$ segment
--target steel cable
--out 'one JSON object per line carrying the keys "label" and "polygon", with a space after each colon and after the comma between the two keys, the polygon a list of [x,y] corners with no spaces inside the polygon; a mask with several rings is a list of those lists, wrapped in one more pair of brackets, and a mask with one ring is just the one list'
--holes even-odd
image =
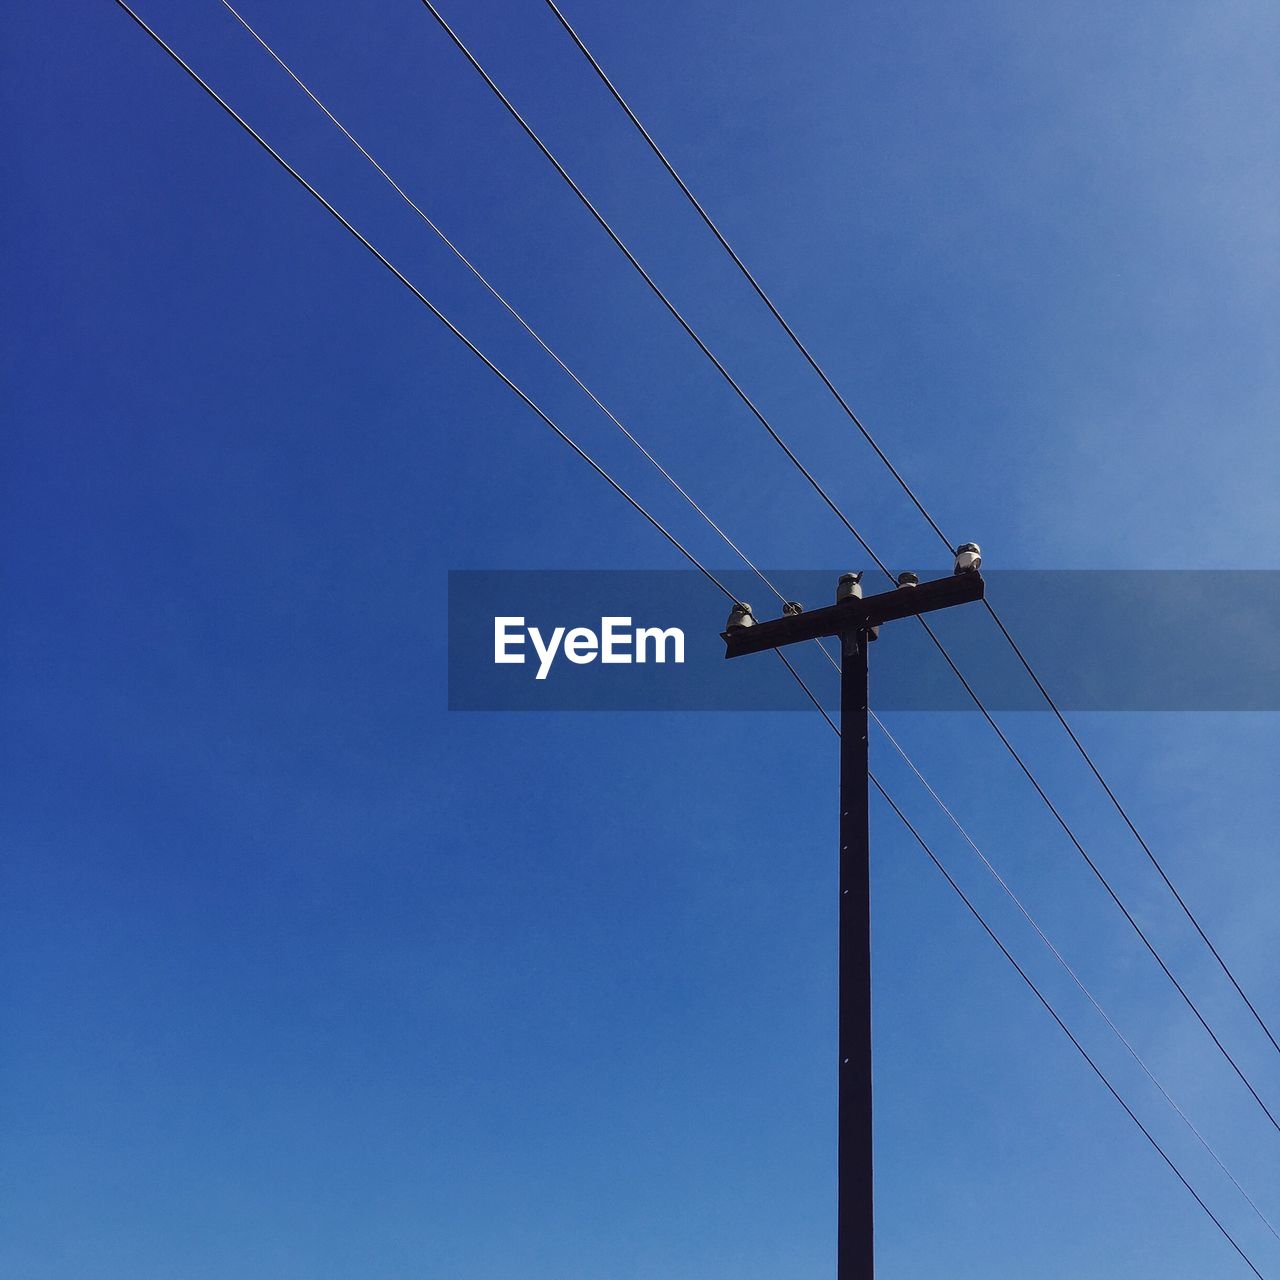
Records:
{"label": "steel cable", "polygon": [[[255,141],[406,288],[549,427],[563,441],[635,509],[732,602],[736,597],[671,532],[585,451],[438,308],[335,207],[256,130],[151,27],[123,0],[114,2]],[[969,909],[1120,1104],[1226,1239],[1261,1280],[1258,1270],[1135,1115],[966,896],[875,777],[868,776]],[[779,650],[781,660],[836,733],[840,731],[794,667]]]}
{"label": "steel cable", "polygon": [[[819,481],[811,473],[745,391],[656,282],[593,203],[430,0],[420,0],[444,32],[640,276],[832,512],[891,582],[897,580]],[[1278,1133],[1280,1123],[1183,987],[1083,847],[1030,770],[1004,734],[927,623],[921,618],[921,624],[999,738],[1101,882],[1158,963]]]}
{"label": "steel cable", "polygon": [[[836,386],[717,225],[554,0],[544,1],[679,189],[802,356],[945,547],[953,554],[955,546]],[[1280,1042],[1219,951],[1149,845],[991,603],[984,599],[984,607],[1123,821],[1271,1045],[1280,1054]]]}

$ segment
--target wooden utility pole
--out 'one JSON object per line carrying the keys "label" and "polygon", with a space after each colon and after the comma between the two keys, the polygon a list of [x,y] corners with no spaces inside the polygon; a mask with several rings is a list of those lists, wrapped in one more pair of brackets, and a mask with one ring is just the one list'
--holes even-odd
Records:
{"label": "wooden utility pole", "polygon": [[967,543],[957,560],[955,575],[919,585],[913,575],[901,575],[897,589],[863,599],[858,575],[847,574],[839,582],[836,605],[808,612],[791,605],[781,619],[756,622],[747,604],[735,607],[724,635],[727,659],[832,636],[839,638],[841,649],[839,874],[838,1189],[837,1280],[874,1280],[872,1051],[868,771],[868,646],[884,623],[982,599],[985,584],[976,568],[962,568],[978,556],[963,557]]}

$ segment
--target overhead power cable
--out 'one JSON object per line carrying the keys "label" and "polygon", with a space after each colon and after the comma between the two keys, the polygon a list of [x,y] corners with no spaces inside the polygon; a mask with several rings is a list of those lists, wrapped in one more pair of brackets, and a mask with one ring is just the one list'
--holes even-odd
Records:
{"label": "overhead power cable", "polygon": [[867,442],[940,539],[954,552],[954,548],[907,482],[851,408],[841,393],[787,321],[751,271],[720,230],[570,23],[553,0],[545,0],[548,6],[619,105],[709,229],[808,363],[856,426]]}
{"label": "overhead power cable", "polygon": [[[783,649],[779,648],[774,651],[812,704],[835,732],[839,736],[841,731],[822,703],[816,696],[787,657]],[[822,646],[824,653],[828,651]]]}
{"label": "overhead power cable", "polygon": [[918,831],[895,802],[873,773],[869,773],[870,780],[972,915],[1016,971],[1099,1079],[1239,1256],[1259,1280],[1263,1280],[1262,1274],[1241,1246],[1212,1211],[1156,1139],[1131,1108],[1031,978],[1014,957]]}
{"label": "overhead power cable", "polygon": [[[1037,935],[1158,1091],[1273,1236],[1280,1240],[1280,1234],[1265,1213],[1227,1166],[1219,1154],[1168,1091],[1038,923],[1011,887],[987,857],[874,710],[869,708],[869,714],[886,738],[917,778]],[[780,648],[775,650],[804,692],[835,731],[840,731],[821,703],[801,678]],[[839,672],[839,664],[821,640],[816,640],[827,660]]]}
{"label": "overhead power cable", "polygon": [[726,544],[785,605],[787,598],[645,446],[597,396],[473,262],[420,207],[264,38],[228,0],[221,0],[222,4],[267,53],[337,128],[400,198],[454,255],[499,304],[511,315],[526,332]]}
{"label": "overhead power cable", "polygon": [[[1271,1234],[1279,1240],[1280,1235],[1268,1217],[1228,1167],[1219,1154],[1169,1092],[1045,932],[1012,888],[975,842],[969,833],[874,710],[869,708],[868,713],[882,733],[966,842],[1052,955],[1093,1007],[1138,1066]],[[809,700],[838,735],[840,730],[817,697],[798,673],[781,648],[776,653]],[[838,673],[841,666],[820,638],[815,642]]]}
{"label": "overhead power cable", "polygon": [[732,603],[737,597],[672,533],[560,427],[528,394],[505,373],[324,196],[257,131],[124,0],[115,0],[118,6],[291,177],[312,197],[495,375],[549,428],[657,530],[684,557]]}
{"label": "overhead power cable", "polygon": [[1280,1234],[1267,1216],[1226,1165],[1218,1153],[1172,1096],[1057,947],[1045,933],[1023,902],[979,846],[875,711],[869,708],[870,716],[889,743],[915,776],[1054,958],[1095,1010],[1141,1070],[1243,1198],[1272,1235],[1280,1241]]}
{"label": "overhead power cable", "polygon": [[[955,546],[807,347],[669,159],[554,0],[544,1],[684,196],[803,357],[945,547],[953,554]],[[990,600],[984,598],[984,607],[1134,838],[1276,1052],[1280,1054],[1280,1042],[1254,1004],[1147,842],[997,612]]]}
{"label": "overhead power cable", "polygon": [[921,617],[919,621],[935,646],[979,711],[1021,770],[1051,814],[1142,943],[1260,1108],[1274,1129],[1280,1132],[1280,1123],[1251,1081],[1205,1018],[1198,1005],[1172,971],[1157,948],[1111,884],[1105,874],[1089,854],[1071,826],[1006,735],[925,619]]}
{"label": "overhead power cable", "polygon": [[[1249,1080],[1221,1042],[1155,948],[1046,794],[966,679],[957,669],[931,629],[926,625],[925,629],[991,726],[1003,742],[1092,871],[1176,989],[1273,1125],[1276,1120]],[[1177,1112],[1274,1236],[1280,1237],[1272,1223],[1227,1168],[1215,1151],[1147,1067],[1143,1061],[1025,909],[1022,904],[904,751],[875,712],[870,711],[872,718],[1000,884],[1042,939],[1170,1104]],[[839,665],[822,641],[817,640],[830,664],[839,672]]]}
{"label": "overhead power cable", "polygon": [[[613,413],[599,399],[506,298],[407,193],[270,44],[228,0],[220,0],[227,10],[348,140],[403,201],[538,344],[644,456],[721,539],[784,604],[787,598]],[[877,716],[871,712],[879,726],[1009,896],[1151,1080],[1269,1229],[1276,1234],[1269,1221],[1133,1048],[1003,880]],[[781,650],[777,654],[806,695],[834,729],[834,722]],[[838,671],[838,665],[823,644],[823,652]]]}
{"label": "overhead power cable", "polygon": [[[1138,1126],[1139,1131],[1151,1146],[1156,1149],[1157,1154],[1174,1173],[1175,1178],[1179,1180],[1188,1191],[1194,1200],[1202,1209],[1208,1218],[1234,1250],[1244,1261],[1244,1265],[1248,1267],[1259,1280],[1263,1280],[1262,1272],[1255,1266],[1252,1260],[1236,1240],[1234,1235],[1223,1225],[1221,1220],[1202,1199],[1201,1194],[1192,1186],[1179,1168],[1172,1159],[1148,1128],[1138,1118],[1137,1114],[1116,1088],[1106,1074],[1089,1053],[1089,1052],[1079,1040],[1061,1017],[1055,1008],[1050,1003],[1048,999],[1023,967],[1015,959],[1008,947],[1005,946],[996,932],[987,922],[986,916],[983,915],[973,903],[973,901],[960,885],[942,863],[942,861],[934,852],[932,848],[911,822],[904,812],[897,806],[896,802],[890,794],[884,788],[879,780],[873,772],[868,769],[867,776],[869,780],[897,816],[901,820],[902,826],[906,827],[913,837],[915,841],[928,856],[929,861],[942,873],[942,876],[951,887],[969,912],[978,923],[982,925],[983,931],[1000,949],[1001,954],[1014,968],[1018,973],[1018,977],[1022,979],[1032,991],[1033,994],[1056,1023],[1064,1036],[1066,1036],[1079,1054],[1089,1066],[1089,1067],[1106,1088],[1108,1093],[1123,1107],[1125,1113],[1134,1124]],[[837,737],[840,736],[840,728],[832,718],[828,716],[827,711],[814,693],[805,682],[800,675],[787,659],[786,655],[782,653],[781,649],[774,650],[781,659],[783,663],[799,685],[809,697],[815,707],[817,707],[822,716],[835,732]],[[1220,1167],[1233,1182],[1243,1195],[1245,1199],[1249,1199],[1249,1203],[1253,1204],[1253,1201],[1244,1193],[1244,1189],[1235,1180],[1228,1169],[1219,1161]],[[1164,1095],[1184,1119],[1187,1119],[1181,1110],[1167,1093]],[[1270,1229],[1271,1225],[1262,1214],[1254,1203],[1254,1209]],[[1041,932],[1041,938],[1053,950],[1053,954],[1057,955],[1057,951]],[[1074,979],[1075,974],[1060,956],[1059,959]],[[996,874],[996,878],[1000,879],[995,869],[988,862],[988,867],[991,867],[992,873]],[[1156,1078],[1147,1071],[1149,1078],[1158,1085]],[[1080,982],[1079,978],[1075,978],[1083,992],[1084,984]],[[902,758],[906,759],[906,753],[899,748]],[[917,770],[915,775],[920,777],[920,781],[924,782],[924,779]],[[1115,1030],[1114,1024],[1111,1024],[1111,1020],[1107,1018],[1107,1023]],[[1030,921],[1030,916],[1023,908],[1023,913]],[[978,846],[974,844],[974,849],[981,856]],[[1196,1129],[1192,1124],[1192,1132],[1199,1136]],[[1134,1057],[1139,1057],[1130,1046],[1129,1051],[1134,1053]],[[1208,1148],[1208,1144],[1201,1137],[1201,1142]],[[1005,886],[1007,892],[1012,896],[1012,891]],[[1102,1011],[1095,1001],[1094,1006],[1098,1007],[1098,1011]],[[950,810],[946,810],[949,818],[950,816]],[[1039,928],[1036,926],[1036,932],[1039,933]],[[878,716],[876,722],[881,723]],[[1146,1070],[1146,1065],[1143,1064],[1143,1069]],[[1161,1093],[1164,1093],[1164,1088],[1161,1088]],[[1124,1041],[1127,1047],[1129,1042]],[[1186,1124],[1191,1125],[1188,1119]],[[939,799],[938,804],[943,803]],[[914,763],[911,768],[915,769]],[[1014,902],[1018,901],[1015,896]],[[880,728],[884,728],[883,723]],[[937,799],[936,794],[933,799]],[[942,809],[946,809],[945,804]],[[954,817],[951,822],[955,822]],[[1001,885],[1005,882],[1001,880]],[[1138,1062],[1143,1062],[1139,1058]],[[1210,1146],[1210,1151],[1212,1154],[1212,1149]],[[1122,1035],[1120,1038],[1125,1039]],[[822,652],[826,652],[825,648]],[[928,786],[927,782],[924,786]],[[932,787],[928,789],[932,791]],[[959,826],[958,822],[955,826]],[[1119,1036],[1119,1032],[1115,1032]],[[1032,923],[1034,926],[1034,919]],[[1021,905],[1019,901],[1020,909]]]}
{"label": "overhead power cable", "polygon": [[[114,0],[121,9],[247,133],[275,160],[278,164],[385,267],[550,428],[656,528],[730,600],[735,598],[671,533],[580,447],[516,384],[469,339],[342,214],[203,79],[125,0]],[[868,775],[988,933],[1015,967],[1098,1075],[1212,1221],[1261,1280],[1260,1273],[1137,1118],[1027,976],[875,778]],[[785,656],[780,654],[786,666],[838,735],[838,728]]]}
{"label": "overhead power cable", "polygon": [[[463,56],[653,292],[838,519],[855,538],[890,582],[897,582],[893,574],[823,486],[816,479],[669,298],[532,127],[442,15],[432,0],[421,1]],[[918,620],[997,736],[1023,772],[1142,941],[1278,1133],[1280,1123],[1274,1115],[1133,916],[1111,886],[1006,735],[1002,731],[923,616]]]}
{"label": "overhead power cable", "polygon": [[811,473],[733,376],[686,319],[539,136],[484,68],[430,0],[421,1],[462,54],[596,221],[681,327],[824,502],[883,572],[892,580],[893,575],[817,479]]}
{"label": "overhead power cable", "polygon": [[1078,752],[1169,891],[1277,1053],[1280,1054],[1280,1043],[1243,987],[1158,859],[1045,686],[1020,647],[990,602],[984,600],[987,611],[1050,709],[1076,748]]}

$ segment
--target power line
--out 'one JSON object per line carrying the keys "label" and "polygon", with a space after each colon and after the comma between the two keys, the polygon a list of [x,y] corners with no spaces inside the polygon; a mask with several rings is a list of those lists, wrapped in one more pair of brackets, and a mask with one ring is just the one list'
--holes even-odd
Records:
{"label": "power line", "polygon": [[[421,0],[443,31],[620,251],[653,292],[831,510],[891,582],[897,580],[830,495],[803,463],[643,266],[614,229],[435,6],[432,0]],[[1131,914],[994,719],[928,624],[920,617],[920,623],[1008,751],[1171,982],[1278,1133],[1280,1124],[1265,1102]]]}
{"label": "power line", "polygon": [[872,772],[870,780],[972,915],[1006,958],[1114,1098],[1233,1248],[1259,1280],[1263,1280],[1262,1274],[1230,1233],[1192,1186],[1160,1144],[1137,1116],[1030,977],[1010,952],[917,830]]}
{"label": "power line", "polygon": [[1214,1031],[1195,1002],[1174,974],[1146,933],[1115,890],[1106,876],[1094,861],[1039,781],[1013,745],[927,622],[922,617],[920,621],[927,634],[988,724],[1017,764],[1060,827],[1178,993],[1276,1130],[1280,1133],[1280,1124],[1248,1077]]}
{"label": "power line", "polygon": [[[1023,902],[989,859],[874,710],[869,708],[869,714],[893,748],[928,792],[930,796],[968,844],[983,865],[1034,931],[1040,940],[1086,998],[1149,1080],[1230,1182],[1271,1234],[1279,1240],[1280,1235],[1268,1217],[1224,1162],[1219,1154],[1165,1087],[1050,938],[1045,933]],[[836,734],[840,735],[840,730],[823,705],[786,656],[781,648],[775,652],[809,700]],[[840,667],[823,642],[816,641],[829,662],[838,672]],[[981,922],[1008,957],[1008,953],[980,916]],[[874,784],[883,791],[873,775],[869,775]],[[908,822],[908,827],[916,838],[920,838]],[[1073,1035],[1068,1031],[1074,1043],[1081,1048]],[[966,904],[973,910],[972,905],[965,899]]]}
{"label": "power line", "polygon": [[[518,322],[535,341],[595,404],[626,436],[703,519],[781,601],[786,602],[786,598],[778,589],[723,530],[600,400],[516,309],[408,194],[335,115],[284,59],[228,0],[221,0],[222,4],[245,29],[352,144],[392,189],[454,254],[486,289]],[[872,716],[891,743],[971,846],[987,868],[997,880],[1060,963],[1101,1015],[1138,1064],[1208,1152],[1273,1234],[1277,1234],[1269,1221],[1228,1169],[1214,1150],[1153,1074],[1131,1044],[1123,1035],[1050,940],[1046,937],[1024,906],[960,824],[879,718],[873,711]],[[781,650],[775,650],[778,656],[799,686],[816,708],[834,729],[834,723],[826,710]],[[563,16],[556,7],[553,0],[546,1],[563,23]],[[825,646],[818,641],[824,655],[838,668]],[[665,164],[665,158],[646,133],[646,137]],[[771,310],[776,310],[763,291],[758,289]],[[609,84],[607,78],[592,58],[592,63]],[[675,170],[671,171],[683,188],[687,191]],[[587,56],[592,57],[579,40],[579,45]],[[566,22],[566,27],[577,41],[576,35]],[[619,101],[631,115],[624,101],[619,97]],[[632,116],[641,131],[644,127]],[[722,241],[731,254],[734,250]],[[715,225],[706,219],[714,231]],[[694,204],[701,211],[701,205]],[[735,261],[740,261],[734,253]]]}
{"label": "power line", "polygon": [[[1031,990],[1099,1079],[1224,1237],[1259,1280],[1263,1280],[1261,1272],[1156,1140],[1006,946],[872,771],[867,771],[869,779],[983,929]],[[1033,919],[1007,884],[981,852],[876,715],[871,713],[877,723],[947,815],[959,829],[1044,942],[1050,949],[1149,1077],[1217,1162],[1219,1166],[1273,1233],[1274,1229],[1207,1142],[1166,1091]],[[836,735],[841,736],[839,728],[782,651],[778,649],[776,653]]]}
{"label": "power line", "polygon": [[[806,346],[679,173],[554,0],[544,1],[675,183],[782,329],[949,552],[956,548],[846,400],[829,375]],[[988,598],[984,598],[984,607],[1099,784],[1195,930],[1275,1050],[1280,1054],[1280,1043],[1173,882],[1026,657]]]}
{"label": "power line", "polygon": [[[1280,1132],[1280,1124],[1257,1090],[1204,1017],[1199,1009],[1099,867],[1094,861],[1022,757],[995,720],[983,701],[963,674],[926,620],[920,616],[918,620],[981,714],[1020,769],[1092,872],[1208,1035],[1219,1052],[1240,1079],[1272,1125]],[[822,642],[818,642],[828,660],[839,671],[839,666]]]}
{"label": "power line", "polygon": [[[1179,1169],[1157,1140],[1141,1121],[1032,979],[1014,957],[985,918],[879,781],[874,772],[868,771],[868,778],[988,936],[992,940],[1098,1078],[1223,1236],[1259,1280],[1263,1280],[1261,1272]],[[877,723],[947,815],[958,828],[1028,921],[1166,1099],[1184,1121],[1274,1235],[1275,1229],[1181,1109],[1166,1091],[1034,920],[994,867],[988,861],[875,714],[871,712]],[[776,653],[810,701],[838,737],[841,730],[780,648]]]}
{"label": "power line", "polygon": [[[1166,1099],[1184,1121],[1271,1232],[1280,1240],[1280,1235],[1267,1217],[1227,1168],[1215,1151],[1151,1072],[1131,1044],[1122,1034],[1039,926],[877,715],[871,710],[871,716],[891,743],[1026,918],[1044,943],[1049,948]],[[956,674],[982,713],[1021,768],[1098,879],[1236,1073],[1272,1123],[1277,1124],[1271,1112],[1207,1023],[1104,876],[1062,817],[967,681],[957,670]],[[819,639],[818,644],[830,664],[839,672],[839,665]],[[950,664],[950,658],[926,623],[925,629]],[[810,699],[822,709],[810,693]]]}
{"label": "power line", "polygon": [[1073,729],[994,608],[984,599],[988,612],[1058,721],[1168,889],[1275,1050],[1280,1054],[1280,1043],[1226,962],[1173,882]]}
{"label": "power line", "polygon": [[[521,388],[510,378],[441,311],[326,198],[297,170],[251,125],[188,63],[138,14],[123,0],[115,0],[119,7],[192,79],[291,177],[310,195],[346,230],[388,270],[421,303],[491,371],[531,409],[548,427],[598,474],[656,529],[713,585],[732,603],[737,603],[737,596],[727,588],[719,578],[704,566],[698,558],[598,463],[588,454]],[[720,533],[726,542],[771,589],[776,590],[765,576],[690,497],[691,503],[713,529]],[[688,495],[628,432],[619,422],[619,427],[628,435],[671,483],[683,494]],[[814,696],[784,657],[784,662],[812,701]],[[573,377],[572,371],[557,358],[557,362]],[[491,291],[506,305],[504,300],[489,286]],[[309,95],[324,109],[322,104],[308,91]],[[551,354],[550,349],[538,339],[541,345]],[[483,280],[478,271],[472,266],[473,272]],[[248,26],[241,17],[242,25]],[[430,223],[423,213],[422,218]],[[827,715],[828,723],[833,723]],[[437,232],[444,239],[443,233]],[[601,409],[608,413],[601,404]]]}
{"label": "power line", "polygon": [[[593,402],[624,434],[758,578],[785,604],[787,598],[629,430],[596,396],[569,365],[558,355],[514,306],[404,190],[391,175],[346,127],[283,58],[228,0],[220,0],[227,10],[351,143],[395,192],[453,253],[486,289]],[[811,702],[834,730],[834,721],[784,654],[778,649],[777,655]],[[817,641],[829,661],[833,661],[825,646]]]}
{"label": "power line", "polygon": [[[1121,1031],[1013,890],[986,856],[873,709],[868,712],[888,740],[1010,899],[1057,961],[1088,1000],[1141,1069],[1274,1237],[1280,1239],[1276,1228],[1183,1109],[1169,1093],[1128,1039]],[[1199,1012],[1150,944],[1083,848],[1077,845],[1088,864],[1101,881],[1198,1018]],[[840,731],[820,701],[804,681],[780,648],[776,653],[810,701],[836,733]],[[1271,1114],[1202,1017],[1201,1023],[1270,1119]],[[814,641],[838,673],[841,667],[820,638]],[[1062,822],[1055,808],[1050,804],[1051,812]],[[1027,771],[1019,756],[1014,753],[1020,765]],[[988,714],[979,700],[979,709]]]}
{"label": "power line", "polygon": [[1053,956],[1148,1078],[1233,1185],[1273,1236],[1280,1240],[1280,1235],[1267,1216],[1228,1168],[1220,1156],[1158,1079],[1145,1061],[1038,923],[1023,902],[988,858],[875,711],[870,709],[871,717],[890,744],[906,764]]}
{"label": "power line", "polygon": [[682,328],[815,491],[886,576],[893,580],[892,574],[821,484],[805,466],[763,413],[664,292],[535,131],[488,73],[430,0],[421,1],[462,54],[572,191]]}
{"label": "power line", "polygon": [[[782,649],[775,649],[774,651],[812,704],[823,717],[836,734],[840,736],[840,730],[821,702],[816,696],[787,657]],[[825,654],[825,646],[821,646]]]}
{"label": "power line", "polygon": [[[869,714],[889,742],[922,784],[935,802],[963,837],[986,868],[1014,904],[1058,962],[1093,1006],[1148,1078],[1208,1153],[1273,1236],[1280,1240],[1280,1234],[1267,1216],[1228,1168],[1214,1148],[1203,1135],[1150,1069],[1145,1061],[1116,1025],[1059,950],[1044,932],[1017,895],[986,856],[874,710],[869,709]],[[781,650],[777,650],[778,655],[792,672],[809,698],[834,728],[834,724],[820,703],[800,678]],[[818,640],[818,644],[827,660],[838,672],[840,667],[823,642]],[[1102,878],[1091,860],[1084,854],[1091,868]],[[1116,899],[1118,905],[1124,910],[1123,904]],[[1253,1089],[1246,1079],[1246,1086]]]}
{"label": "power line", "polygon": [[[656,528],[731,601],[735,596],[652,515],[567,435],[537,404],[495,364],[306,179],[208,84],[176,51],[123,0],[116,0],[117,5],[300,185],[416,297],[441,322],[567,444]],[[876,779],[869,777],[997,945],[1018,971],[1104,1083],[1213,1222],[1260,1279],[1260,1273],[1137,1118],[1014,959]],[[779,653],[788,669],[833,729],[840,732],[792,665]]]}
{"label": "power line", "polygon": [[244,28],[350,142],[400,198],[455,256],[539,346],[580,389],[726,544],[785,605],[787,599],[770,580],[644,445],[598,397],[533,327],[515,307],[405,191],[390,174],[358,140],[280,55],[228,0],[221,0],[222,4]]}
{"label": "power line", "polygon": [[693,207],[802,355],[859,430],[861,434],[950,552],[954,552],[954,547],[892,462],[851,408],[841,393],[806,346],[792,328],[742,259],[736,252],[580,37],[553,0],[545,0],[548,6],[614,98]]}
{"label": "power line", "polygon": [[737,597],[690,550],[580,446],[518,385],[503,371],[331,203],[222,97],[151,27],[123,0],[115,0],[119,7],[166,53],[291,177],[311,196],[494,374],[513,392],[566,444],[636,510],[710,582],[733,603]]}

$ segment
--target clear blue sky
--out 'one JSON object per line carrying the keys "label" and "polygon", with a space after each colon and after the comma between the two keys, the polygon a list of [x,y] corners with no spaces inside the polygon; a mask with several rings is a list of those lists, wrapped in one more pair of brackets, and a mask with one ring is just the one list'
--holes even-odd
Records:
{"label": "clear blue sky", "polygon": [[[112,4],[52,0],[11,14],[0,86],[4,113],[3,815],[0,908],[0,1272],[19,1280],[808,1280],[833,1274],[835,749],[816,715],[451,715],[445,710],[444,593],[448,568],[675,567],[672,552],[230,124]],[[1264,1],[1151,5],[703,0],[622,6],[568,0],[568,14],[948,530],[981,541],[991,567],[1276,567],[1278,10]],[[895,823],[875,814],[878,1208],[881,1274],[892,1280],[1194,1280],[1247,1274]],[[246,14],[745,547],[768,565],[858,565],[860,556],[412,0],[374,6],[246,0]],[[737,279],[541,4],[454,0],[445,12],[891,561],[938,566],[930,534]],[[970,715],[898,716],[901,737],[1272,1219],[1280,1217],[1280,1145],[980,722]],[[1280,1022],[1275,716],[1081,716],[1086,741],[1272,1021]],[[369,172],[217,3],[152,0],[142,12],[483,345],[714,562],[716,544]],[[1280,1103],[1280,1062],[1248,1021],[1047,717],[1008,716],[1014,736],[1269,1098]],[[1128,1062],[879,742],[876,766],[1265,1273],[1280,1275],[1280,1249]]]}

